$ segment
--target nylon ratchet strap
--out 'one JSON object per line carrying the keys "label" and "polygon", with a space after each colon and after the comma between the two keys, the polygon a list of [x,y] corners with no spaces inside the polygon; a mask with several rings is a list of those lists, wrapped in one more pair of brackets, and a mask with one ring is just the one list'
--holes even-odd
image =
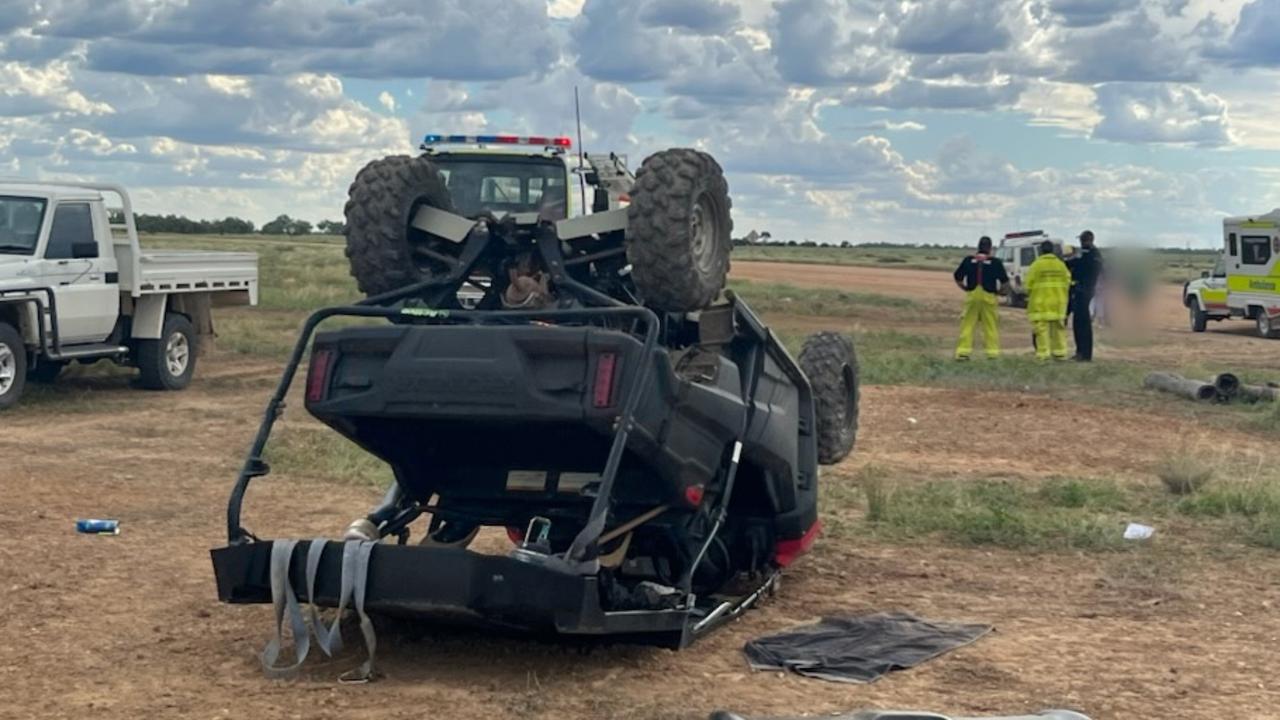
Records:
{"label": "nylon ratchet strap", "polygon": [[343,598],[347,598],[347,591],[354,584],[354,606],[360,620],[360,625],[366,646],[367,654],[366,661],[358,668],[343,674],[339,679],[342,683],[359,683],[371,681],[375,675],[376,635],[372,622],[364,609],[370,557],[376,541],[354,541],[345,542],[342,571]]}
{"label": "nylon ratchet strap", "polygon": [[332,657],[343,648],[340,630],[340,623],[349,595],[345,590],[340,596],[339,603],[333,622],[329,628],[325,629],[315,598],[315,585],[319,565],[327,540],[323,538],[312,539],[308,552],[306,570],[307,601],[310,605],[311,627],[315,634],[318,646],[326,656]]}
{"label": "nylon ratchet strap", "polygon": [[[289,578],[289,568],[293,552],[298,540],[275,540],[272,545],[270,564],[270,581],[275,619],[275,634],[261,654],[261,660],[264,673],[268,678],[277,679],[292,676],[301,666],[310,650],[310,634]],[[295,651],[295,663],[278,667],[277,663],[284,643],[283,634],[284,617],[287,613],[290,621]]]}
{"label": "nylon ratchet strap", "polygon": [[[312,632],[322,652],[331,657],[343,648],[339,624],[346,608],[350,602],[358,614],[368,655],[366,661],[358,668],[342,675],[339,682],[350,683],[367,682],[373,678],[376,647],[376,636],[372,622],[364,609],[370,559],[375,541],[354,541],[344,542],[339,603],[333,623],[327,628],[323,625],[315,599],[315,587],[320,561],[328,541],[321,537],[311,541],[308,551],[305,570],[307,601],[310,606],[310,628],[290,581],[289,572],[297,540],[273,540],[270,564],[270,578],[275,618],[275,634],[261,655],[264,673],[268,678],[277,679],[291,677],[299,671],[310,650]],[[294,663],[283,666],[277,664],[284,645],[284,619],[288,614],[294,645]]]}

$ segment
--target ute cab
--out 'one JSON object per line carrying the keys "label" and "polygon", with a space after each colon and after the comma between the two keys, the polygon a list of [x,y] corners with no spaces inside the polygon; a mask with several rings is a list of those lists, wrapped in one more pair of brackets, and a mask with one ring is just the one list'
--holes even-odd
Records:
{"label": "ute cab", "polygon": [[1027,302],[1027,291],[1023,284],[1023,278],[1032,264],[1040,254],[1040,244],[1047,239],[1054,243],[1056,253],[1061,256],[1071,250],[1062,241],[1051,237],[1041,230],[1008,233],[1000,241],[994,255],[1003,262],[1010,279],[1010,291],[1005,300],[1011,307],[1025,307]]}
{"label": "ute cab", "polygon": [[458,215],[474,219],[488,212],[500,218],[506,215],[542,217],[555,220],[568,218],[570,210],[569,199],[570,170],[565,161],[565,152],[571,145],[570,138],[522,137],[502,135],[476,136],[450,135],[426,135],[422,147],[426,156],[441,170]]}
{"label": "ute cab", "polygon": [[1190,326],[1193,332],[1204,332],[1209,320],[1218,321],[1231,318],[1249,319],[1255,322],[1258,334],[1265,338],[1280,338],[1280,208],[1264,215],[1235,217],[1224,220],[1223,247],[1213,270],[1202,273],[1201,278],[1184,285],[1183,301],[1189,312]]}
{"label": "ute cab", "polygon": [[[519,222],[540,217],[560,221],[575,216],[617,209],[626,206],[634,176],[626,167],[627,156],[614,154],[583,154],[581,161],[567,154],[573,144],[569,137],[498,135],[453,135],[427,134],[421,146],[425,156],[441,170],[459,215],[476,218],[487,212],[499,217],[510,214]],[[590,208],[575,200],[572,184],[575,174],[582,174],[583,182],[594,190]]]}
{"label": "ute cab", "polygon": [[112,184],[0,181],[0,411],[17,404],[28,380],[50,383],[72,362],[86,364],[106,360],[140,369],[140,385],[149,389],[178,390],[190,383],[201,341],[213,337],[212,307],[256,304],[258,296],[258,260],[256,254],[239,252],[144,250],[140,246],[129,194],[125,188]]}
{"label": "ute cab", "polygon": [[[524,225],[536,224],[539,220],[564,221],[572,217],[621,209],[627,204],[634,177],[626,166],[626,157],[613,154],[585,154],[580,160],[569,155],[573,140],[561,136],[469,135],[426,134],[420,148],[442,174],[457,215],[474,220],[490,215]],[[489,285],[489,278],[479,276],[458,292],[458,303],[465,308],[476,308]],[[574,174],[581,174],[584,185],[593,186],[592,202],[589,208],[576,201],[572,186]]]}

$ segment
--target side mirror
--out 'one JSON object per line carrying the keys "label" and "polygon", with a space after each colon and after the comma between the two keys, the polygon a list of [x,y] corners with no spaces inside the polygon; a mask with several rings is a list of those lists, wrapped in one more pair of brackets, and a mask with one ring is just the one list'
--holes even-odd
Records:
{"label": "side mirror", "polygon": [[98,257],[98,244],[95,242],[73,242],[71,249],[73,259],[92,259]]}
{"label": "side mirror", "polygon": [[1202,279],[1206,279],[1210,278],[1211,274],[1209,271],[1203,271],[1199,274]]}
{"label": "side mirror", "polygon": [[609,196],[608,191],[603,188],[597,187],[594,192],[592,210],[595,214],[609,210]]}

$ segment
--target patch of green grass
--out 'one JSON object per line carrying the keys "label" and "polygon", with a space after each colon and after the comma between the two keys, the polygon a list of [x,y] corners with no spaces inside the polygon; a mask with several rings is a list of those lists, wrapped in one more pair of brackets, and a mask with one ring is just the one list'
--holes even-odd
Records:
{"label": "patch of green grass", "polygon": [[1280,550],[1280,517],[1274,514],[1261,517],[1254,521],[1248,529],[1247,538],[1253,545],[1273,550]]}
{"label": "patch of green grass", "polygon": [[388,487],[394,479],[390,467],[358,446],[326,427],[294,426],[285,425],[276,428],[266,449],[266,458],[276,472],[293,477]]}
{"label": "patch of green grass", "polygon": [[869,293],[861,293],[822,288],[802,288],[784,284],[734,280],[729,284],[732,289],[744,298],[756,313],[778,313],[819,316],[854,317],[872,310],[882,314],[884,309],[911,310],[919,307],[919,303],[909,298]]}
{"label": "patch of green grass", "polygon": [[837,265],[870,266],[887,263],[893,263],[905,268],[939,270],[952,270],[969,251],[962,248],[932,249],[906,247],[860,246],[845,248],[831,246],[799,247],[738,246],[733,249],[733,261],[759,261]]}
{"label": "patch of green grass", "polygon": [[889,516],[888,511],[891,499],[891,495],[888,480],[884,471],[874,466],[867,466],[860,475],[861,485],[866,501],[866,519],[871,522],[885,522]]}
{"label": "patch of green grass", "polygon": [[1110,482],[1078,480],[1038,483],[1027,481],[934,481],[898,485],[881,478],[873,493],[868,491],[865,518],[872,531],[891,538],[910,539],[937,537],[948,542],[965,545],[989,545],[1012,549],[1051,550],[1061,549],[1114,550],[1122,548],[1123,519],[1117,514],[1126,501],[1119,488]]}
{"label": "patch of green grass", "polygon": [[854,339],[859,355],[863,382],[870,384],[909,385],[939,385],[988,389],[1041,391],[1063,387],[1083,387],[1131,391],[1141,387],[1144,369],[1128,362],[1100,360],[1087,364],[1036,361],[1032,356],[1007,354],[994,360],[978,359],[958,363],[952,356],[950,342],[942,342],[937,338],[878,332],[855,334]]}
{"label": "patch of green grass", "polygon": [[1176,502],[1176,509],[1183,515],[1200,520],[1217,520],[1238,537],[1253,545],[1280,550],[1280,476],[1266,464],[1264,459],[1250,465],[1238,461],[1219,468],[1220,478],[1211,485],[1197,487]]}
{"label": "patch of green grass", "polygon": [[1124,511],[1131,508],[1132,502],[1122,487],[1114,481],[1099,479],[1049,478],[1035,492],[1035,497],[1052,507],[1068,509],[1089,509],[1105,511]]}
{"label": "patch of green grass", "polygon": [[1269,404],[1263,403],[1258,404],[1251,420],[1250,425],[1254,428],[1261,431],[1280,434],[1280,402],[1273,402]]}
{"label": "patch of green grass", "polygon": [[1221,518],[1233,516],[1248,518],[1271,518],[1280,523],[1280,482],[1269,479],[1253,479],[1230,482],[1221,482],[1183,499],[1178,505],[1180,511],[1188,515]]}

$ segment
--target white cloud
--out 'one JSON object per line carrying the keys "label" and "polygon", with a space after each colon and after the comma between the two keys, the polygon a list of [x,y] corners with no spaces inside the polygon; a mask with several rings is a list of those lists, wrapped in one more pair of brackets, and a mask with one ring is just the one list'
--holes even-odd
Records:
{"label": "white cloud", "polygon": [[917,132],[926,130],[927,126],[919,122],[911,121],[896,122],[888,120],[880,120],[860,126],[859,129],[873,132],[877,131],[890,132]]}
{"label": "white cloud", "polygon": [[389,91],[382,91],[378,97],[379,104],[388,111],[394,113],[397,107],[397,103],[395,98]]}
{"label": "white cloud", "polygon": [[1014,108],[1028,114],[1032,125],[1057,127],[1087,135],[1102,119],[1095,106],[1097,93],[1090,86],[1039,80],[1029,83],[1019,98]]}
{"label": "white cloud", "polygon": [[64,111],[81,115],[100,115],[113,113],[112,106],[104,102],[93,102],[72,86],[73,76],[71,65],[65,61],[54,62],[41,67],[11,61],[0,63],[0,74],[6,79],[0,89],[0,115],[18,116],[23,115],[36,115],[58,111]]}
{"label": "white cloud", "polygon": [[1193,38],[1168,34],[1152,15],[1142,9],[1123,16],[1114,21],[1097,27],[1061,30],[1053,36],[1056,51],[1067,66],[1058,78],[1080,83],[1194,81],[1201,70],[1194,61],[1198,43]]}
{"label": "white cloud", "polygon": [[906,52],[933,55],[987,53],[1005,49],[1013,38],[1005,23],[1016,3],[999,0],[928,0],[904,4],[905,11],[893,18],[897,29],[894,46]]}
{"label": "white cloud", "polygon": [[1280,67],[1280,42],[1276,35],[1276,29],[1280,24],[1280,3],[1275,0],[1251,0],[1242,7],[1234,30],[1231,35],[1213,49],[1212,54],[1239,66],[1249,66]]}
{"label": "white cloud", "polygon": [[985,109],[1010,106],[1016,102],[1024,86],[1023,81],[1007,76],[994,76],[983,82],[975,82],[959,80],[935,81],[906,77],[874,87],[852,89],[844,95],[843,101],[850,105],[897,109],[923,108],[944,109]]}
{"label": "white cloud", "polygon": [[547,12],[549,17],[560,19],[572,19],[581,13],[584,4],[586,0],[547,0]]}
{"label": "white cloud", "polygon": [[1112,83],[1097,87],[1097,106],[1102,118],[1092,131],[1092,138],[1135,143],[1165,143],[1219,146],[1232,144],[1235,140],[1228,114],[1227,103],[1220,97],[1189,85],[1176,85]]}

